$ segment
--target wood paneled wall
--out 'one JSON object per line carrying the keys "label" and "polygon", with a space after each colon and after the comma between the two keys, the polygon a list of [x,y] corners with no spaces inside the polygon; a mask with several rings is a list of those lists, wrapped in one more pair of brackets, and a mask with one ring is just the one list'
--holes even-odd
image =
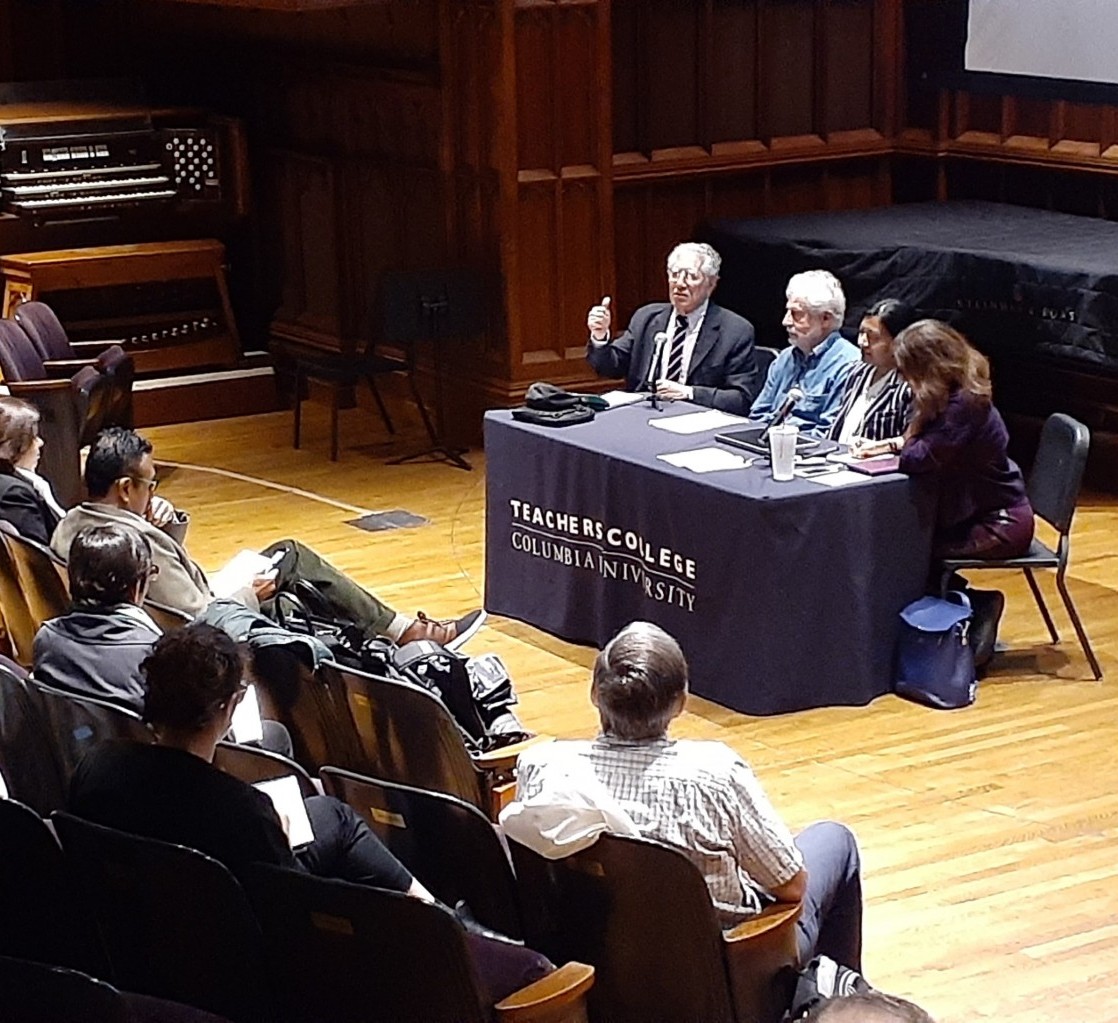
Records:
{"label": "wood paneled wall", "polygon": [[895,85],[900,37],[899,6],[876,0],[750,2],[746,0],[668,0],[654,5],[635,0],[614,0],[612,49],[614,93],[613,168],[616,314],[623,320],[641,303],[665,294],[664,261],[673,244],[693,235],[696,224],[713,217],[745,217],[817,209],[846,209],[888,204],[891,200],[890,153],[896,126]]}
{"label": "wood paneled wall", "polygon": [[463,419],[475,431],[480,408],[517,401],[532,380],[590,383],[583,356],[586,308],[606,293],[614,296],[618,319],[664,292],[663,258],[705,218],[870,207],[901,199],[980,196],[1093,214],[1118,215],[1118,109],[944,90],[940,83],[963,0],[414,0],[389,0],[336,10],[292,13],[151,1],[0,0],[0,26],[25,20],[60,26],[57,45],[19,48],[4,64],[17,77],[106,74],[136,75],[161,101],[196,103],[243,117],[248,125],[256,190],[253,242],[236,253],[233,281],[250,279],[246,331],[348,348],[376,339],[373,299],[382,270],[467,265],[482,274],[490,313],[488,330],[448,349]]}
{"label": "wood paneled wall", "polygon": [[[896,84],[901,113],[895,148],[914,177],[900,182],[899,198],[982,198],[1111,219],[1118,216],[1118,106],[956,88],[950,72],[962,66],[959,48],[966,15],[966,0],[904,0],[906,62]],[[926,172],[929,163],[935,170],[930,178]]]}

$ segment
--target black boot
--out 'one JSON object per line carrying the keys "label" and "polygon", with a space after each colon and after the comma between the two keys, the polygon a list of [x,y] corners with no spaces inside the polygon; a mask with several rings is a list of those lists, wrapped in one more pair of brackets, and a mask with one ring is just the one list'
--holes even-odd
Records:
{"label": "black boot", "polygon": [[983,669],[993,656],[997,637],[998,626],[1004,610],[1005,602],[1004,594],[999,591],[967,589],[967,595],[970,600],[973,614],[970,632],[970,640],[974,656],[976,669]]}

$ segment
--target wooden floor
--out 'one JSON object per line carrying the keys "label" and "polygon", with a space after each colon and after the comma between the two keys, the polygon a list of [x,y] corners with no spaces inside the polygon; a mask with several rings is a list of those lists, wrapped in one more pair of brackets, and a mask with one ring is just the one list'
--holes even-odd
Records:
{"label": "wooden floor", "polygon": [[[823,816],[841,819],[856,829],[863,853],[866,902],[866,973],[872,983],[920,1002],[940,1021],[1118,1021],[1118,572],[1112,545],[1118,523],[1118,499],[1084,495],[1075,526],[1071,586],[1108,678],[1094,683],[1061,607],[1053,615],[1070,642],[1047,648],[1045,631],[1021,578],[988,571],[981,582],[1004,588],[1009,601],[1001,635],[1012,647],[982,684],[976,706],[955,712],[934,712],[889,696],[863,708],[834,708],[764,719],[749,718],[692,697],[677,734],[726,741],[752,763],[775,804],[795,829]],[[193,515],[187,546],[204,567],[215,568],[236,551],[293,535],[309,543],[401,610],[447,616],[480,606],[483,589],[484,456],[474,451],[472,473],[437,464],[387,465],[385,460],[420,444],[415,432],[393,442],[374,415],[358,410],[343,413],[342,455],[338,464],[328,462],[326,410],[313,401],[305,405],[304,450],[290,448],[290,412],[150,430],[166,496]],[[527,725],[556,736],[589,736],[595,731],[586,685],[593,651],[566,644],[514,621],[492,618],[470,647],[499,653],[513,673]],[[423,527],[365,534],[344,523],[365,510],[405,509],[429,520]],[[1058,605],[1050,578],[1042,583]]]}

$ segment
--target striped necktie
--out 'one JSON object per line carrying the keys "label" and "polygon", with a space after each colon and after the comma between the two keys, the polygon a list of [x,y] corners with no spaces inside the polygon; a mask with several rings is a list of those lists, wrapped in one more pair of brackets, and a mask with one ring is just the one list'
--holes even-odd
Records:
{"label": "striped necktie", "polygon": [[669,355],[667,369],[664,375],[667,380],[684,383],[681,375],[683,363],[684,344],[688,329],[688,322],[686,317],[682,315],[676,315],[676,327],[669,351]]}

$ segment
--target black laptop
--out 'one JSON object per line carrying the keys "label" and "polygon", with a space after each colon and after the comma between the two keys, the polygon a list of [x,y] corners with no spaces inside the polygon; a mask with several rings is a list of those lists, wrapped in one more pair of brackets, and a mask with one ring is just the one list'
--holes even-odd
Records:
{"label": "black laptop", "polygon": [[[763,426],[755,426],[738,430],[717,434],[715,439],[728,445],[746,450],[753,454],[769,455],[768,437],[762,439],[768,427]],[[808,455],[821,455],[837,449],[838,445],[834,442],[799,433],[796,439],[796,452],[797,456]]]}

